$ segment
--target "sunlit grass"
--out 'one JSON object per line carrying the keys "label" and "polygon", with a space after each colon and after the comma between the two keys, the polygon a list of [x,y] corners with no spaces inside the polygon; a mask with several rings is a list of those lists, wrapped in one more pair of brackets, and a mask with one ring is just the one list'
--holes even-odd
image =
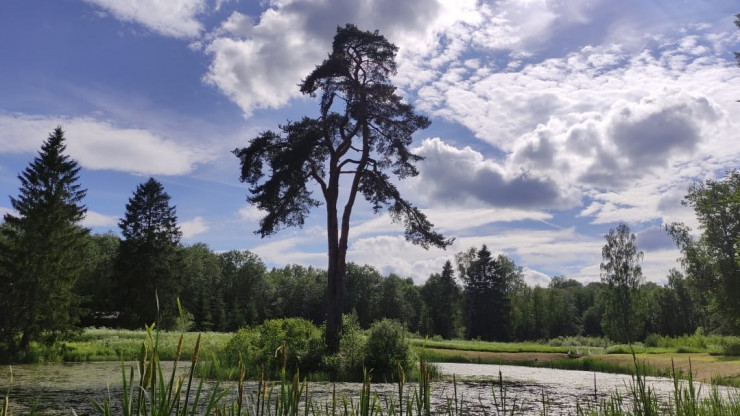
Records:
{"label": "sunlit grass", "polygon": [[[141,341],[147,332],[143,330],[130,330],[89,328],[82,331],[83,332],[61,345],[62,361],[66,362],[136,360],[140,353]],[[223,348],[233,334],[227,333],[206,332],[202,334],[201,347],[201,353],[209,357]],[[180,333],[161,331],[159,336],[158,354],[160,359],[169,361],[174,360]],[[199,333],[184,333],[183,347],[181,352],[183,359],[190,359],[193,353],[195,342]]]}

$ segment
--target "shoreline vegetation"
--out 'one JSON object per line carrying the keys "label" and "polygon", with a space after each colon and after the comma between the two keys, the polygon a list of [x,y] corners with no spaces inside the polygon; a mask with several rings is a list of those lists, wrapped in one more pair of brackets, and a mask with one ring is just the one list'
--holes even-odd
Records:
{"label": "shoreline vegetation", "polygon": [[[103,399],[90,398],[98,415],[156,415],[302,416],[428,416],[432,414],[459,416],[474,414],[457,395],[457,388],[445,398],[447,405],[442,408],[430,408],[434,367],[427,361],[449,357],[461,351],[496,360],[503,364],[551,364],[563,361],[562,346],[547,346],[534,343],[510,344],[466,342],[468,350],[438,348],[444,341],[414,339],[412,343],[420,353],[412,371],[416,372],[415,385],[408,389],[406,369],[397,362],[394,381],[399,393],[381,399],[372,387],[372,371],[363,371],[362,387],[355,397],[346,394],[334,395],[327,401],[316,402],[309,396],[310,380],[297,371],[293,374],[287,371],[290,353],[284,339],[275,353],[275,358],[280,367],[278,377],[270,378],[264,364],[257,371],[258,394],[244,396],[247,371],[240,356],[231,378],[235,383],[221,385],[218,380],[206,389],[203,377],[193,377],[199,374],[198,367],[213,365],[202,358],[210,352],[216,359],[215,351],[231,334],[208,333],[204,334],[160,332],[148,327],[146,332],[91,329],[83,331],[76,340],[65,344],[62,348],[66,354],[79,354],[85,345],[90,350],[119,347],[120,359],[131,353],[129,343],[138,335],[138,355],[132,364],[121,363],[123,388],[119,398],[110,393]],[[693,375],[694,367],[690,361],[688,371],[684,372],[671,360],[671,370],[667,375],[674,380],[674,390],[667,401],[659,398],[646,381],[652,370],[640,357],[651,355],[634,353],[630,354],[632,380],[624,397],[617,392],[597,402],[576,403],[576,414],[580,416],[625,415],[724,415],[740,413],[740,399],[736,393],[721,393],[714,382],[703,394]],[[499,381],[491,380],[492,409],[482,409],[485,414],[521,414],[523,402],[518,404],[515,397],[507,397],[505,384],[499,374]],[[564,359],[572,362],[599,362],[606,357],[625,354],[612,348],[613,353]],[[9,404],[12,399],[12,380],[11,376],[0,410],[0,416],[11,416]],[[502,357],[515,357],[519,354],[526,356],[549,357],[554,359],[516,360],[507,361]],[[539,414],[548,415],[550,411],[548,399],[543,393]],[[171,370],[163,370],[162,363],[170,353],[174,362]],[[178,374],[178,361],[190,364],[184,374]],[[448,346],[461,347],[454,340]],[[605,371],[602,367],[588,371]],[[427,342],[435,348],[426,348]]]}
{"label": "shoreline vegetation", "polygon": [[[458,340],[427,339],[410,335],[408,341],[415,362],[423,349],[427,362],[449,362],[512,365],[625,374],[634,373],[633,352],[639,361],[646,364],[645,373],[650,376],[670,377],[675,367],[679,377],[687,378],[690,364],[696,381],[740,388],[740,355],[738,349],[739,337],[696,335],[677,338],[660,337],[649,346],[645,343],[629,346],[610,343],[603,338],[573,337],[537,342],[517,342],[513,343]],[[144,331],[98,328],[87,328],[69,340],[50,347],[33,345],[31,354],[32,362],[134,361],[139,359]],[[183,341],[179,352],[177,348],[180,332],[159,331],[157,358],[163,361],[173,361],[178,353],[183,360],[191,359],[197,339],[200,335],[200,354],[212,367],[199,374],[215,378],[234,378],[236,364],[233,355],[243,353],[234,349],[234,339],[254,337],[258,327],[248,331],[233,333],[205,332],[201,334],[192,332],[182,333]],[[363,343],[367,331],[358,330],[353,336]],[[315,380],[328,379],[328,375],[312,374]],[[274,351],[273,345],[278,342],[275,338],[266,349]],[[256,377],[256,370],[247,375]],[[260,354],[252,349],[251,355]],[[248,339],[242,343],[255,342]],[[356,375],[361,376],[361,367]]]}

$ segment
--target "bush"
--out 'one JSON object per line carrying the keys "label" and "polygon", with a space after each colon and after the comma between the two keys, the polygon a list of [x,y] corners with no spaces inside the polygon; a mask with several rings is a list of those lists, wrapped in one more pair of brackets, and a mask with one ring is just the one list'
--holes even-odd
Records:
{"label": "bush", "polygon": [[[722,349],[723,355],[732,356],[740,356],[740,339],[728,339],[722,344]],[[731,337],[734,338],[736,337]]]}
{"label": "bush", "polygon": [[348,315],[343,315],[343,328],[342,335],[340,339],[340,349],[338,353],[330,356],[323,357],[322,362],[323,367],[329,374],[332,380],[337,381],[361,381],[363,376],[365,353],[365,338],[359,324],[358,318],[356,312]]}
{"label": "bush", "polygon": [[[314,371],[320,369],[321,358],[325,349],[321,331],[310,322],[301,318],[286,318],[266,321],[261,325],[252,329],[240,329],[229,341],[219,355],[221,364],[232,366],[236,365],[240,356],[246,368],[256,372],[260,365],[264,365],[268,375],[277,376],[283,365],[283,355],[279,350],[285,342],[285,369],[290,373],[297,371],[302,373]],[[247,374],[253,377],[257,374]]]}
{"label": "bush", "polygon": [[651,333],[647,335],[644,341],[644,345],[647,347],[651,347],[652,348],[657,347],[661,345],[661,336],[656,334]]}
{"label": "bush", "polygon": [[372,373],[375,379],[387,380],[394,379],[397,371],[397,365],[401,365],[408,373],[414,363],[411,357],[409,343],[406,338],[405,329],[399,322],[387,319],[376,322],[370,327],[368,339],[365,348],[366,355],[365,360],[365,365],[368,370],[372,370]]}

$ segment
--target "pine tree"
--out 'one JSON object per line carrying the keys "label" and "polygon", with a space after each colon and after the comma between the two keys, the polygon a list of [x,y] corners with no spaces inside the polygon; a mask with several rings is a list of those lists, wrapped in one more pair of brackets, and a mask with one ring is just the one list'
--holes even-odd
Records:
{"label": "pine tree", "polygon": [[18,177],[21,183],[18,198],[11,197],[11,204],[17,214],[9,213],[4,216],[3,237],[0,241],[0,252],[2,256],[2,273],[0,285],[0,303],[3,307],[2,334],[11,349],[18,347],[25,352],[33,340],[50,343],[74,330],[80,318],[79,298],[74,292],[74,287],[82,272],[84,264],[83,254],[89,230],[80,226],[86,212],[86,207],[82,203],[87,191],[79,186],[79,165],[65,153],[64,133],[61,127],[57,127],[43,144],[36,158]]}
{"label": "pine tree", "polygon": [[[132,327],[140,327],[155,321],[166,326],[173,324],[177,316],[176,298],[179,294],[180,286],[178,277],[179,265],[178,249],[181,233],[177,224],[176,208],[170,205],[170,197],[164,190],[163,186],[152,177],[146,182],[139,185],[127,204],[125,215],[118,223],[123,237],[120,247],[116,267],[116,278],[120,302],[119,309],[122,314],[122,325]],[[159,302],[154,299],[156,292]]]}
{"label": "pine tree", "polygon": [[[386,208],[393,221],[404,225],[406,239],[425,248],[432,246],[444,248],[453,243],[435,230],[423,212],[402,196],[393,177],[404,179],[419,174],[415,164],[423,159],[410,149],[414,132],[429,126],[429,119],[415,113],[413,107],[402,99],[390,81],[396,70],[395,56],[398,48],[377,32],[365,32],[350,24],[338,28],[329,57],[313,70],[300,85],[301,92],[310,96],[320,96],[320,117],[314,118],[304,117],[300,122],[290,122],[281,127],[281,132],[267,131],[252,139],[248,147],[233,151],[240,160],[242,181],[250,185],[247,200],[265,213],[257,233],[264,237],[274,234],[284,227],[302,226],[312,209],[324,203],[326,211],[328,254],[326,305],[326,340],[329,352],[337,352],[342,331],[342,314],[345,310],[345,283],[350,273],[346,258],[352,212],[357,198],[363,198],[371,204],[376,213]],[[321,191],[321,200],[314,198],[314,189]]]}

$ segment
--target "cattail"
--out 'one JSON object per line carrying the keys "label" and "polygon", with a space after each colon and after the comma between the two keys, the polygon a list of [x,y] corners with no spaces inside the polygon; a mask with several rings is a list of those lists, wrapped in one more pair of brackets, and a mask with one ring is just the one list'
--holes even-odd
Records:
{"label": "cattail", "polygon": [[192,357],[191,361],[194,365],[198,360],[198,355],[200,347],[201,338],[201,334],[199,332],[197,339],[194,351]]}
{"label": "cattail", "polygon": [[179,340],[176,351],[174,360],[176,364],[179,360],[181,356],[183,340],[183,334],[181,334]]}

